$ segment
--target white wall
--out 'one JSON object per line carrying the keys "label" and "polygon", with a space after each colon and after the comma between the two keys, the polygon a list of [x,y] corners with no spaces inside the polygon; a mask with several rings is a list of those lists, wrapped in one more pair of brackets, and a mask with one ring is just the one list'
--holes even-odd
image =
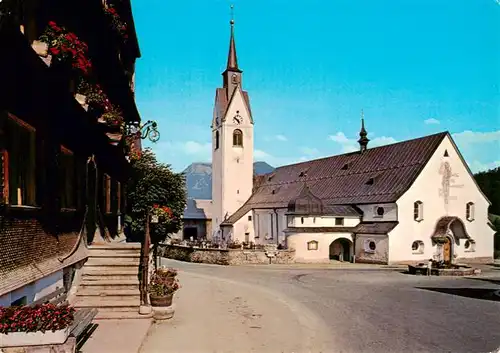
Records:
{"label": "white wall", "polygon": [[[415,261],[428,260],[436,251],[436,246],[432,245],[431,236],[439,219],[444,216],[456,216],[463,220],[468,233],[476,242],[476,248],[474,252],[466,252],[463,246],[465,241],[460,241],[460,245],[454,247],[459,258],[493,258],[493,232],[488,225],[488,203],[471,177],[449,138],[445,138],[422,172],[413,185],[398,201],[399,225],[390,234],[389,241],[390,249],[389,258],[391,262]],[[442,183],[443,179],[442,168],[445,161],[448,162],[454,175],[452,178],[448,205],[445,204]],[[414,203],[417,199],[423,202],[423,220],[419,222],[414,220]],[[469,201],[475,203],[475,220],[471,222],[466,220],[466,205]],[[413,253],[411,244],[418,239],[424,243],[424,253]],[[448,151],[449,157],[444,157],[444,151]]]}
{"label": "white wall", "polygon": [[[396,203],[381,203],[379,204],[356,205],[363,211],[363,221],[369,222],[386,221],[398,221],[398,209]],[[384,214],[381,216],[377,215],[376,210],[378,207],[382,207],[384,210]]]}
{"label": "white wall", "polygon": [[[329,258],[330,252],[330,244],[337,239],[342,238],[346,238],[352,242],[352,237],[350,233],[289,233],[286,239],[287,247],[295,250],[295,262],[300,263],[327,263],[331,260]],[[318,250],[308,250],[308,243],[312,241],[318,241]]]}
{"label": "white wall", "polygon": [[[353,227],[360,223],[360,217],[345,217],[323,216],[295,216],[288,216],[288,226],[291,227]],[[336,226],[335,222],[336,218],[344,218],[344,224]]]}
{"label": "white wall", "polygon": [[284,231],[287,227],[287,218],[286,216],[287,208],[282,208],[278,209],[254,209],[255,231],[255,244],[285,244],[285,240],[286,236]]}
{"label": "white wall", "polygon": [[[356,258],[356,262],[375,263],[388,263],[389,253],[389,246],[388,235],[362,234],[356,236],[355,252]],[[370,241],[375,243],[375,250],[370,249],[369,245]]]}
{"label": "white wall", "polygon": [[[255,235],[254,228],[253,213],[254,212],[250,211],[234,224],[231,235],[233,240],[236,240],[240,242],[254,242],[254,233]],[[249,216],[251,218],[249,221]]]}
{"label": "white wall", "polygon": [[12,302],[13,302],[25,296],[27,297],[27,304],[29,304],[49,294],[59,288],[63,288],[63,271],[61,270],[34,282],[16,290],[12,292],[6,294],[0,297],[0,306],[10,306]]}

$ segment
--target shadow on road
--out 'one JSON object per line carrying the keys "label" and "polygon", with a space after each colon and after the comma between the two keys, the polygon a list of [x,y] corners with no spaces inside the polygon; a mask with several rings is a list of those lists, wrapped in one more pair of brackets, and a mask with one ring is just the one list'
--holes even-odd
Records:
{"label": "shadow on road", "polygon": [[465,297],[484,300],[495,301],[500,301],[500,297],[494,293],[498,290],[496,289],[474,288],[442,288],[420,287],[415,287],[418,289],[432,291],[447,294]]}
{"label": "shadow on road", "polygon": [[466,278],[472,280],[476,280],[483,281],[491,283],[498,285],[500,285],[500,279],[483,278]]}

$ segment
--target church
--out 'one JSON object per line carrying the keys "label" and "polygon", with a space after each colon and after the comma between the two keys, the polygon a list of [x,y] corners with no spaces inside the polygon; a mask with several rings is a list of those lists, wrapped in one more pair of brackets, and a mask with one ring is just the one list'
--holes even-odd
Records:
{"label": "church", "polygon": [[493,230],[488,220],[488,208],[490,203],[477,185],[469,168],[449,133],[444,132],[370,149],[368,135],[362,118],[358,151],[280,167],[271,173],[255,179],[253,175],[254,119],[248,94],[243,88],[243,73],[238,64],[234,31],[234,21],[231,20],[230,43],[226,70],[222,73],[224,85],[216,90],[212,122],[212,180],[211,231],[207,238],[225,243],[231,241],[273,244],[295,250],[295,262],[327,262],[331,259],[371,263],[413,263],[432,259],[454,262],[467,261],[488,262],[493,260]]}

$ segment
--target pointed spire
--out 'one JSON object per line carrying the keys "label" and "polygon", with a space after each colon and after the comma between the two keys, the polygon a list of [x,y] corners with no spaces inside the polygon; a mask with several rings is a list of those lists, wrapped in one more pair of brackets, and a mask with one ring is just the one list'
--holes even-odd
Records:
{"label": "pointed spire", "polygon": [[231,5],[231,18],[230,22],[231,28],[230,43],[228,57],[227,66],[226,70],[231,71],[240,71],[238,67],[236,49],[235,41],[234,36],[234,22],[235,24],[234,17],[234,5]]}
{"label": "pointed spire", "polygon": [[360,152],[362,152],[366,151],[369,140],[370,141],[367,137],[367,132],[365,128],[364,121],[364,113],[362,109],[361,111],[361,129],[359,134],[360,138],[358,141],[358,142],[360,146]]}

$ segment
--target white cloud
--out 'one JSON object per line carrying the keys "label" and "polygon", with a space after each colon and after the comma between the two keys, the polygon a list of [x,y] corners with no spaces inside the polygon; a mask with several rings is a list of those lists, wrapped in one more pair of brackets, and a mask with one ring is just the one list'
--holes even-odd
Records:
{"label": "white cloud", "polygon": [[264,137],[264,140],[267,141],[280,141],[284,142],[288,141],[288,139],[285,135],[279,134],[272,136],[268,136]]}
{"label": "white cloud", "polygon": [[475,160],[471,163],[470,164],[470,168],[473,173],[476,173],[480,171],[485,171],[500,167],[500,160],[494,161],[490,163],[482,163],[476,160]]}
{"label": "white cloud", "polygon": [[466,145],[470,144],[483,143],[489,142],[500,141],[500,130],[488,132],[475,132],[468,130],[458,133],[452,134],[453,139],[455,140],[457,144]]}
{"label": "white cloud", "polygon": [[[359,145],[356,139],[351,139],[347,138],[343,132],[338,132],[334,135],[329,135],[329,139],[341,145],[341,153],[347,153],[356,151],[359,149]],[[395,143],[398,141],[391,137],[382,136],[371,139],[367,148],[380,146]]]}
{"label": "white cloud", "polygon": [[300,147],[299,150],[302,154],[309,156],[314,156],[319,154],[319,150],[318,149],[304,146],[305,147]]}
{"label": "white cloud", "polygon": [[255,149],[254,152],[254,160],[259,160],[271,158],[273,157],[268,153],[264,151],[257,149]]}
{"label": "white cloud", "polygon": [[428,125],[431,124],[440,124],[440,121],[434,118],[431,118],[424,120],[424,123]]}

